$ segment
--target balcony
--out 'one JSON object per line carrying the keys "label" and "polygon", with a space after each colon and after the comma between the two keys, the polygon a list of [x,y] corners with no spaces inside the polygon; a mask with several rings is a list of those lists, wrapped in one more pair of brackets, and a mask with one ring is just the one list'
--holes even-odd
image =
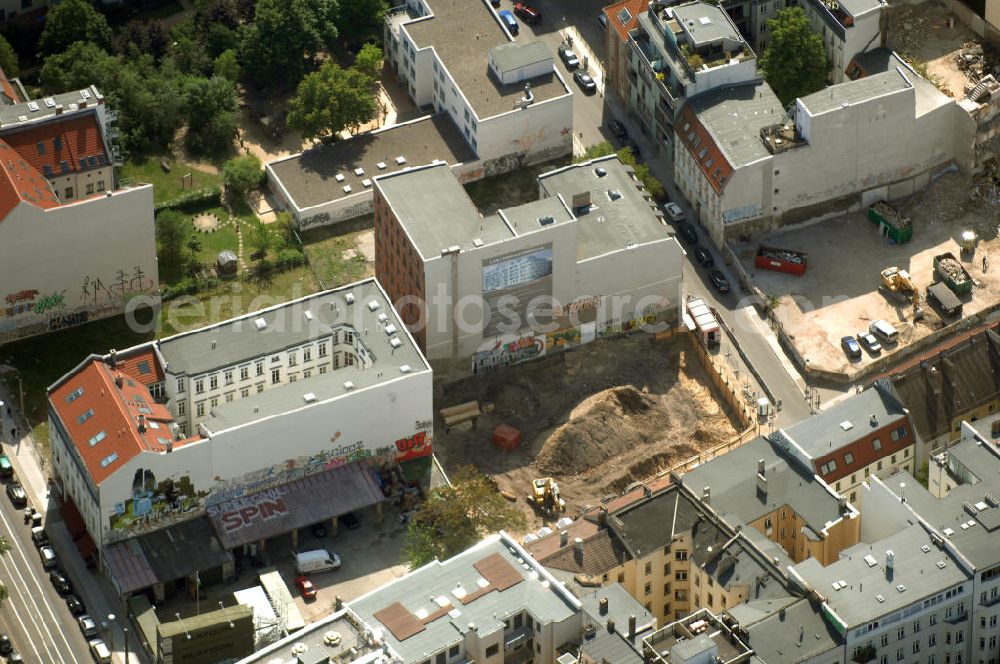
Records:
{"label": "balcony", "polygon": [[792,124],[777,124],[764,127],[760,130],[761,139],[765,147],[772,155],[782,153],[794,148],[809,144],[806,140],[800,136],[796,127]]}
{"label": "balcony", "polygon": [[683,98],[683,89],[672,86],[669,81],[669,74],[664,71],[666,67],[664,62],[646,39],[639,37],[630,40],[630,45],[645,72],[649,72],[655,81],[663,99],[667,102],[671,110],[675,110],[679,99]]}
{"label": "balcony", "polygon": [[839,38],[842,41],[846,40],[846,28],[853,26],[854,19],[843,10],[839,3],[834,0],[806,0],[823,21]]}
{"label": "balcony", "polygon": [[408,3],[395,6],[387,10],[384,16],[385,26],[394,39],[398,40],[399,36],[399,30],[401,25],[422,16],[418,10],[414,10]]}
{"label": "balcony", "polygon": [[995,595],[991,597],[985,597],[980,601],[980,605],[984,607],[990,607],[1000,602],[1000,595]]}
{"label": "balcony", "polygon": [[856,647],[852,656],[851,661],[857,664],[866,664],[875,660],[877,656],[876,649],[873,645],[868,645],[861,647]]}

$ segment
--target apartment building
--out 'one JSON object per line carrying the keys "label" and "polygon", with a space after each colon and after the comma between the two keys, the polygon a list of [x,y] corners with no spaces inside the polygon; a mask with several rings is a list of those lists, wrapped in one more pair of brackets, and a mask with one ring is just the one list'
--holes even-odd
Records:
{"label": "apartment building", "polygon": [[648,324],[670,324],[678,318],[682,250],[632,170],[612,156],[555,170],[538,177],[540,199],[482,217],[446,165],[438,163],[375,179],[376,273],[427,356],[439,370],[480,373]]}
{"label": "apartment building", "polygon": [[909,413],[892,394],[887,382],[878,384],[786,429],[779,429],[773,436],[787,446],[788,450],[806,464],[839,494],[846,497],[854,505],[859,505],[861,484],[873,474],[883,478],[900,470],[916,473],[921,455]]}
{"label": "apartment building", "polygon": [[830,74],[830,82],[835,84],[848,80],[846,73],[848,66],[857,55],[885,46],[882,30],[882,14],[889,5],[883,0],[803,0],[799,5],[810,20],[813,31],[821,36],[824,43]]}
{"label": "apartment building", "polygon": [[[217,550],[224,561],[229,551],[253,555],[272,537],[292,531],[293,547],[298,529],[366,506],[378,506],[385,496],[374,473],[430,454],[432,435],[431,371],[377,282],[371,279],[118,352],[90,356],[49,389],[53,480],[63,499],[79,511],[104,565],[122,594],[157,584],[157,593],[169,592],[173,578],[164,578],[148,560],[149,574],[135,574],[134,551],[169,530],[199,522],[205,545],[187,558],[193,575],[205,561],[201,551]],[[375,412],[383,416],[374,420],[357,414]],[[174,537],[189,544],[197,539]]]}
{"label": "apartment building", "polygon": [[605,39],[605,67],[604,72],[605,94],[614,93],[621,104],[627,108],[630,97],[631,80],[635,75],[629,64],[629,34],[636,26],[640,15],[645,12],[649,4],[649,0],[624,0],[606,6],[601,10],[606,20]]}
{"label": "apartment building", "polygon": [[966,111],[907,66],[898,65],[885,72],[841,83],[798,100],[787,116],[767,84],[759,81],[723,88],[690,99],[683,107],[675,129],[679,145],[674,163],[675,180],[717,246],[730,237],[746,237],[777,226],[862,207],[876,200],[895,200],[928,185],[932,174],[952,163],[966,164],[974,133]]}
{"label": "apartment building", "polygon": [[662,156],[672,159],[675,155],[675,117],[684,100],[723,86],[729,86],[757,79],[756,56],[722,6],[697,0],[669,6],[659,2],[651,3],[639,15],[635,27],[629,34],[629,86],[628,109]]}

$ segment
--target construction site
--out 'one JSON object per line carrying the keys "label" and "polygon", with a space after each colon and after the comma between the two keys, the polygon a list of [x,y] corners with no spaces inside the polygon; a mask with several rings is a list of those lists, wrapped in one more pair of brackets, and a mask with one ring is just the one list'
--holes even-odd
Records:
{"label": "construction site", "polygon": [[[894,207],[911,239],[895,243],[873,219],[881,216],[867,210],[775,232],[755,242],[732,246],[757,289],[777,326],[785,334],[802,367],[852,381],[874,365],[879,369],[900,359],[922,339],[964,319],[985,316],[1000,305],[1000,261],[1000,238],[1000,196],[991,177],[972,177],[957,172],[944,174],[927,188]],[[842,337],[868,332],[872,321],[885,320],[898,330],[899,338],[875,353],[864,350],[859,358],[850,358],[841,346]],[[754,262],[759,244],[796,250],[809,254],[808,269],[800,276],[756,267]],[[935,292],[928,301],[928,286]]]}
{"label": "construction site", "polygon": [[[524,511],[531,531],[564,515],[572,515],[606,495],[618,493],[636,481],[732,440],[741,426],[699,359],[690,336],[682,333],[658,342],[643,333],[626,337],[596,341],[576,349],[436,387],[435,403],[454,404],[476,400],[482,413],[474,420],[449,429],[438,422],[435,427],[434,452],[448,474],[471,463],[496,480],[497,488]],[[533,493],[533,480],[551,478],[557,483],[564,510],[557,504],[533,506],[527,498]],[[493,442],[498,427],[505,433],[515,429],[520,439],[513,445]]]}

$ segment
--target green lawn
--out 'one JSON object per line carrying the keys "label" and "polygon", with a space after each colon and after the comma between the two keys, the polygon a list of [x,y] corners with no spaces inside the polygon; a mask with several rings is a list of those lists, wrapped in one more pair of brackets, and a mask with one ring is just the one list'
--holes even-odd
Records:
{"label": "green lawn", "polygon": [[345,259],[345,252],[357,247],[359,236],[371,232],[373,216],[369,215],[344,225],[337,224],[308,231],[302,234],[304,250],[319,281],[326,288],[332,288],[375,275],[373,267],[363,257],[359,255]]}
{"label": "green lawn", "polygon": [[129,179],[134,183],[148,183],[154,185],[154,201],[159,202],[175,198],[186,190],[182,188],[182,176],[188,173],[192,174],[193,189],[216,185],[221,187],[222,181],[221,175],[212,174],[199,170],[184,162],[177,161],[172,157],[167,157],[167,162],[170,168],[170,173],[165,173],[162,168],[158,157],[150,157],[141,162],[127,161],[122,170],[122,177]]}

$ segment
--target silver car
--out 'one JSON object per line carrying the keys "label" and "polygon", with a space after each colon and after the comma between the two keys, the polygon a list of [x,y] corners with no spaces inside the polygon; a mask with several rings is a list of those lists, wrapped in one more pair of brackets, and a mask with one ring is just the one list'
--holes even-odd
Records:
{"label": "silver car", "polygon": [[82,633],[86,637],[93,637],[97,635],[97,627],[96,623],[87,613],[78,617],[77,621]]}

